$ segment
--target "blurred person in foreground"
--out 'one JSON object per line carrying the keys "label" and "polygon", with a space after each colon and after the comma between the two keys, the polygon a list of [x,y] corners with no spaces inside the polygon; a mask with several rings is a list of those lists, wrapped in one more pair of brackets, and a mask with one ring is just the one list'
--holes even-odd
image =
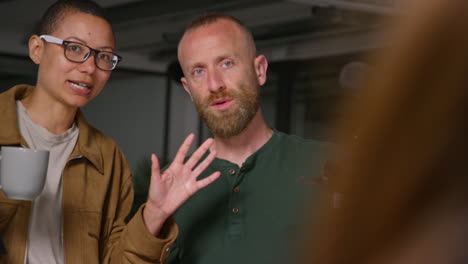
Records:
{"label": "blurred person in foreground", "polygon": [[165,261],[168,254],[167,250],[177,235],[177,226],[169,217],[178,206],[199,189],[219,177],[219,172],[215,172],[203,180],[197,181],[197,177],[214,157],[214,152],[197,166],[201,157],[212,143],[212,139],[207,140],[184,164],[185,156],[193,139],[193,134],[186,139],[169,168],[161,175],[156,155],[152,155],[153,166],[148,199],[131,220],[127,221],[133,199],[132,177],[123,153],[113,140],[88,124],[80,110],[101,92],[121,58],[115,52],[115,40],[110,24],[97,4],[86,0],[61,0],[50,6],[41,19],[38,34],[29,38],[29,56],[38,67],[36,86],[18,85],[0,95],[0,146],[20,146],[51,151],[45,188],[38,198],[33,201],[13,200],[0,191],[0,230],[8,252],[0,257],[0,262],[9,264],[58,263],[78,264],[107,263],[159,263]]}
{"label": "blurred person in foreground", "polygon": [[251,33],[239,20],[224,14],[214,13],[199,17],[189,25],[179,43],[178,56],[184,75],[181,81],[195,105],[198,112],[214,136],[214,143],[209,151],[216,151],[216,159],[199,178],[205,177],[214,171],[222,172],[219,179],[196,194],[174,214],[180,229],[180,233],[171,254],[170,263],[211,264],[226,263],[296,263],[294,249],[304,224],[310,224],[304,213],[311,202],[309,197],[319,193],[319,180],[323,173],[324,157],[329,144],[285,134],[269,127],[264,119],[260,105],[260,91],[267,79],[268,62],[265,56],[257,54],[256,47]]}
{"label": "blurred person in foreground", "polygon": [[466,163],[468,156],[468,36],[466,31],[468,27],[468,0],[426,0],[413,2],[390,28],[385,37],[396,44],[375,57],[373,74],[364,85],[361,100],[346,109],[350,112],[339,127],[338,136],[345,149],[343,161],[337,164],[328,186],[329,192],[323,200],[317,234],[310,238],[314,249],[304,263],[337,264],[361,264],[468,263],[466,244],[468,237],[468,167]]}

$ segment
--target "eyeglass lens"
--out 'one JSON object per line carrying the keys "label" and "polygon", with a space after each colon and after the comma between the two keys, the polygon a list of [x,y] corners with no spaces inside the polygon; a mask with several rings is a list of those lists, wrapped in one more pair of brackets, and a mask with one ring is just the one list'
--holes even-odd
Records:
{"label": "eyeglass lens", "polygon": [[[65,48],[65,56],[70,60],[76,62],[82,62],[88,59],[91,53],[91,49],[83,44],[75,43],[68,43]],[[98,51],[94,59],[97,67],[104,70],[110,70],[114,69],[118,61],[118,59],[116,55],[110,52],[102,51]]]}

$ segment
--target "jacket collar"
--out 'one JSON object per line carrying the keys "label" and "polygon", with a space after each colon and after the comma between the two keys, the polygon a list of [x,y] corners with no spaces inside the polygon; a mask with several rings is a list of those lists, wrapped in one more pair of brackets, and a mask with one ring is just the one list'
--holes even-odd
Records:
{"label": "jacket collar", "polygon": [[[26,85],[17,85],[5,92],[0,94],[0,145],[19,145],[28,146],[20,134],[16,106],[16,100],[21,100],[29,95],[34,86]],[[100,173],[103,173],[103,162],[102,153],[96,141],[96,137],[97,131],[87,123],[82,112],[78,110],[76,118],[79,134],[77,143],[71,155],[71,159],[83,157],[90,161]]]}
{"label": "jacket collar", "polygon": [[102,175],[104,173],[103,166],[103,159],[101,150],[98,143],[96,139],[97,133],[96,129],[90,126],[87,122],[81,110],[78,110],[76,118],[79,131],[79,136],[75,147],[71,155],[71,158],[76,158],[82,156],[89,160],[96,168]]}
{"label": "jacket collar", "polygon": [[30,91],[26,85],[18,85],[5,92],[0,94],[0,145],[26,145],[20,134],[17,115],[16,100],[19,100],[28,96]]}

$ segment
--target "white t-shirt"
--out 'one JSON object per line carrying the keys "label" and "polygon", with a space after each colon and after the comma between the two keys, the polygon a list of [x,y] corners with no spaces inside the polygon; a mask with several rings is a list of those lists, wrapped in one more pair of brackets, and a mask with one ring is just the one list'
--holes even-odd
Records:
{"label": "white t-shirt", "polygon": [[31,149],[41,149],[50,151],[46,183],[42,193],[33,202],[33,206],[30,221],[28,236],[28,242],[25,263],[32,264],[44,263],[51,264],[64,264],[63,239],[63,233],[62,224],[63,220],[62,207],[62,177],[63,169],[77,141],[79,133],[78,128],[75,124],[67,131],[63,134],[59,135],[52,134],[47,130],[32,121],[27,114],[26,110],[19,100],[17,103],[17,109],[20,132],[23,137]]}

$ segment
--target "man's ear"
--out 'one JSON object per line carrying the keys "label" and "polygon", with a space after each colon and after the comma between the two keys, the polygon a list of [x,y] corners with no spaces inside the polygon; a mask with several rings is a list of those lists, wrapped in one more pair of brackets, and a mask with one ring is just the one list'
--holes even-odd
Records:
{"label": "man's ear", "polygon": [[29,38],[28,46],[29,48],[29,56],[34,63],[36,64],[40,64],[44,48],[44,42],[39,36],[35,35],[34,35]]}
{"label": "man's ear", "polygon": [[254,61],[254,65],[258,82],[258,83],[260,86],[264,85],[267,79],[266,73],[267,75],[268,62],[265,56],[264,55],[260,55],[256,57]]}
{"label": "man's ear", "polygon": [[187,83],[187,81],[185,77],[182,77],[181,80],[181,82],[185,90],[189,95],[192,101],[193,101],[193,98],[189,87]]}

